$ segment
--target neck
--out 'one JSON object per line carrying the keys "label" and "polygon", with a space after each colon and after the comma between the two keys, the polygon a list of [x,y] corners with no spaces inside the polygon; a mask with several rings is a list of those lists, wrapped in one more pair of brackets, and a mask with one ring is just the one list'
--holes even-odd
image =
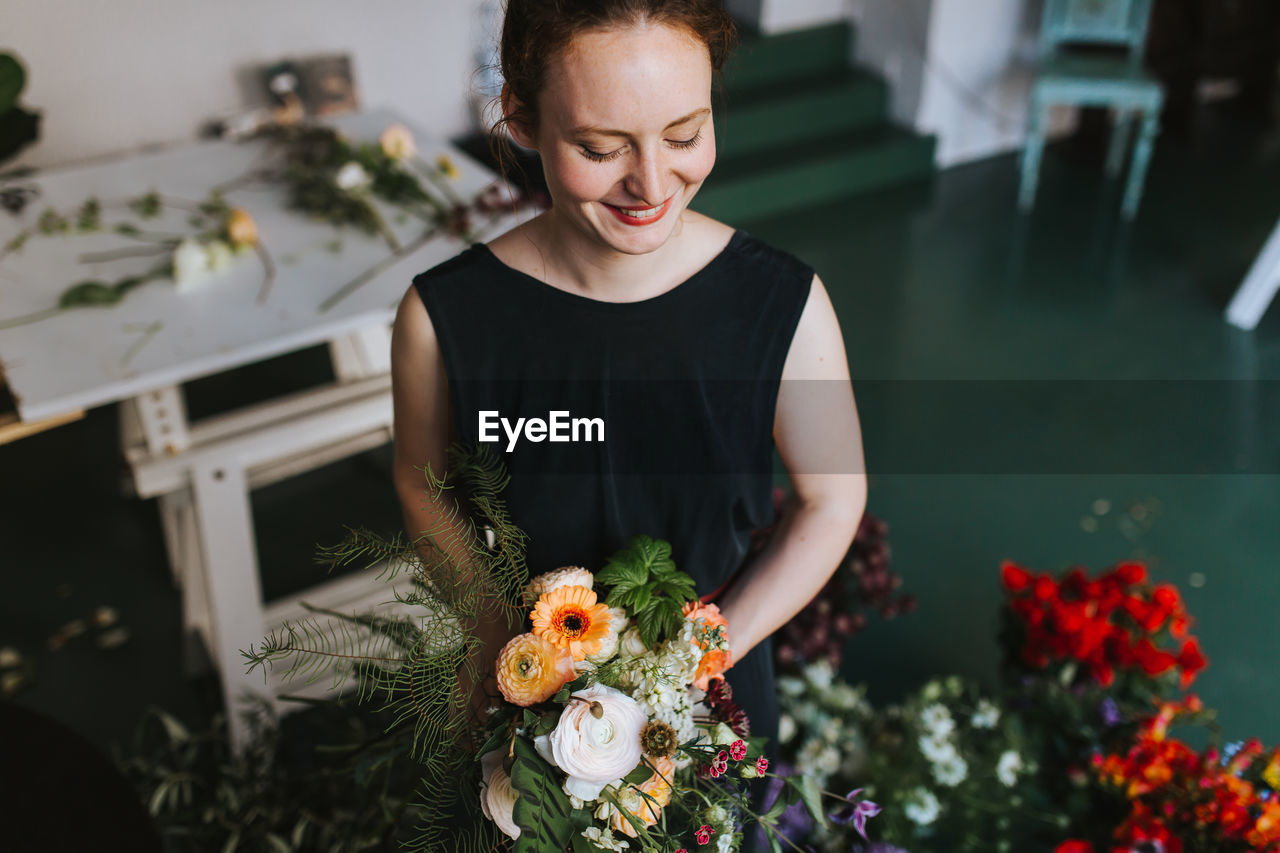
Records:
{"label": "neck", "polygon": [[554,208],[530,223],[530,235],[541,252],[544,273],[543,280],[578,292],[593,299],[616,302],[637,301],[656,295],[669,275],[663,275],[676,264],[682,242],[679,238],[684,226],[683,220],[678,221],[671,238],[655,251],[636,255],[619,252],[591,237],[558,217]]}

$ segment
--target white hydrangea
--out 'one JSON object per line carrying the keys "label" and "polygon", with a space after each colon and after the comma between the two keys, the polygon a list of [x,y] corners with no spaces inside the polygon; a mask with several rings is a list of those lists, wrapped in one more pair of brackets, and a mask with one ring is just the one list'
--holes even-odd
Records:
{"label": "white hydrangea", "polygon": [[997,777],[1006,787],[1012,787],[1016,784],[1018,772],[1023,768],[1023,763],[1020,755],[1015,750],[1006,750],[999,758],[996,770]]}
{"label": "white hydrangea", "polygon": [[806,689],[804,682],[799,679],[792,676],[781,676],[776,679],[776,687],[781,695],[794,698],[802,695]]}
{"label": "white hydrangea", "polygon": [[933,776],[939,784],[949,787],[955,787],[967,778],[968,770],[967,762],[958,753],[945,760],[937,762],[932,765]]}
{"label": "white hydrangea", "polygon": [[917,787],[910,793],[907,801],[904,806],[903,811],[908,819],[921,826],[926,826],[933,823],[940,816],[941,806],[936,796],[929,790],[923,787]]}
{"label": "white hydrangea", "polygon": [[943,704],[935,703],[925,707],[920,714],[920,721],[925,730],[936,739],[942,739],[951,734],[955,727],[954,721],[948,709]]}
{"label": "white hydrangea", "polygon": [[998,724],[1000,717],[1000,710],[995,704],[986,699],[980,699],[971,720],[971,724],[976,728],[985,729],[992,729]]}

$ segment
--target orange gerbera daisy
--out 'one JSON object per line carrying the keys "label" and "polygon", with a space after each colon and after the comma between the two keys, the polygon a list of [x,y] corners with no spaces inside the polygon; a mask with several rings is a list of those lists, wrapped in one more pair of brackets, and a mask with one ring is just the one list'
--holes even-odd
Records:
{"label": "orange gerbera daisy", "polygon": [[611,616],[607,605],[597,602],[596,592],[582,586],[570,585],[557,588],[540,596],[531,615],[534,633],[559,648],[569,650],[574,661],[583,661],[588,654],[597,654],[609,632]]}

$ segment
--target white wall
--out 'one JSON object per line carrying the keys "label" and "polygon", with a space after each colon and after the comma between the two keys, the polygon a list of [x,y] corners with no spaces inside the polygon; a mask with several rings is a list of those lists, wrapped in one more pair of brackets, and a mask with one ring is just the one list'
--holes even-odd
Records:
{"label": "white wall", "polygon": [[[855,61],[881,73],[890,83],[892,116],[900,123],[937,136],[936,163],[941,168],[1021,148],[1024,138],[1041,3],[1037,0],[856,0],[852,8],[857,27]],[[1053,110],[1048,131],[1052,137],[1072,129],[1076,111],[1065,108]]]}
{"label": "white wall", "polygon": [[440,138],[459,135],[471,126],[467,94],[473,79],[473,54],[480,0],[383,0],[365,4],[324,0],[4,0],[0,48],[18,53],[28,71],[28,83],[21,103],[43,113],[40,141],[4,166],[48,166],[126,151],[141,145],[193,139],[203,122],[213,115],[258,104],[254,68],[280,59],[340,51],[349,52],[363,106],[392,106]]}

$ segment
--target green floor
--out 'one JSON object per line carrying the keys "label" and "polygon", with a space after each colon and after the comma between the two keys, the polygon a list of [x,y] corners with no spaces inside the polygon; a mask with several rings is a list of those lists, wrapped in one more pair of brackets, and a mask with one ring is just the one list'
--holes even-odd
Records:
{"label": "green floor", "polygon": [[[1139,553],[1184,592],[1211,665],[1197,685],[1207,704],[1219,708],[1227,735],[1280,742],[1280,635],[1273,623],[1280,606],[1280,488],[1276,394],[1253,379],[1280,380],[1280,307],[1250,334],[1224,324],[1220,311],[1280,214],[1280,131],[1217,115],[1193,139],[1161,139],[1138,221],[1127,232],[1116,223],[1117,193],[1100,178],[1101,151],[1086,138],[1049,148],[1036,213],[1024,221],[1014,215],[1015,158],[1004,156],[944,172],[929,186],[886,191],[774,221],[751,223],[749,230],[813,263],[828,286],[842,321],[873,474],[869,510],[890,522],[895,568],[921,603],[916,613],[866,630],[848,655],[850,675],[870,682],[872,699],[887,699],[935,672],[960,671],[992,678],[999,561],[1006,558],[1053,570],[1075,562],[1097,569]],[[25,656],[29,679],[16,701],[56,717],[103,745],[127,741],[143,708],[158,704],[193,722],[211,713],[219,696],[211,678],[183,679],[178,599],[168,575],[155,505],[123,496],[115,410],[109,406],[76,423],[0,448],[7,497],[0,528],[5,554],[0,583],[0,642]],[[341,538],[343,522],[392,529],[398,521],[386,448],[256,492],[254,502],[266,590],[277,593],[312,579],[311,545]],[[192,416],[327,377],[323,350],[313,350],[197,383],[188,389]],[[103,604],[115,608],[131,637],[117,649],[100,648],[96,627],[52,650],[50,637]]]}

